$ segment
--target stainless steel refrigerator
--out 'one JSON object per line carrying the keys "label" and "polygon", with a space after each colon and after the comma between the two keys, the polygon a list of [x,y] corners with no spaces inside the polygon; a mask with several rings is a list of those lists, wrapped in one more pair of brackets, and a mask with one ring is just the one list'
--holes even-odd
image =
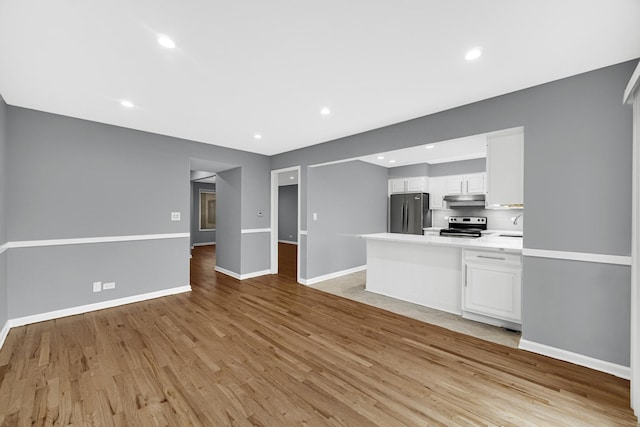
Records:
{"label": "stainless steel refrigerator", "polygon": [[389,225],[391,233],[416,234],[423,235],[423,228],[431,227],[432,222],[431,211],[429,208],[429,194],[425,193],[408,193],[404,194],[393,194],[390,198],[390,220]]}

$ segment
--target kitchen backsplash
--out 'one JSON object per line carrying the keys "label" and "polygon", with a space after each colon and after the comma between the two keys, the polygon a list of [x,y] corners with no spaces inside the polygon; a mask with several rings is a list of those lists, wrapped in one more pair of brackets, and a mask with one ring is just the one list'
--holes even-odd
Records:
{"label": "kitchen backsplash", "polygon": [[518,219],[518,224],[514,226],[512,219],[514,217],[523,214],[524,210],[520,209],[498,210],[475,209],[469,208],[463,208],[465,209],[437,210],[432,210],[432,227],[447,227],[447,218],[450,216],[478,216],[487,217],[487,221],[488,229],[498,230],[519,231],[523,231],[523,225],[526,215],[524,215]]}

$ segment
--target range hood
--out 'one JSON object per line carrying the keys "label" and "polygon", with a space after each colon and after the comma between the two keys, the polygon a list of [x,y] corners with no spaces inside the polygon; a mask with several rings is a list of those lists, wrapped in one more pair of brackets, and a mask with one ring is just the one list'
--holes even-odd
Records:
{"label": "range hood", "polygon": [[449,208],[462,207],[485,207],[485,194],[464,194],[460,195],[445,195],[443,200],[447,203]]}

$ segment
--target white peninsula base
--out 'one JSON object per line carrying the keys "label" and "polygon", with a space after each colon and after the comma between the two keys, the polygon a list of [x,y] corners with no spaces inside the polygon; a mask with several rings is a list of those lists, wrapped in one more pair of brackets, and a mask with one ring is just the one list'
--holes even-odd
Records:
{"label": "white peninsula base", "polygon": [[462,248],[458,247],[437,246],[426,244],[413,244],[409,242],[399,242],[367,239],[367,277],[365,290],[455,314],[461,315]]}

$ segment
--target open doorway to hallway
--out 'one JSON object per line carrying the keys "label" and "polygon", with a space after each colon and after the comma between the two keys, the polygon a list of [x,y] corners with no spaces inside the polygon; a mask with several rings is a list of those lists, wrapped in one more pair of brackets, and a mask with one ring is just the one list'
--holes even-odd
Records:
{"label": "open doorway to hallway", "polygon": [[299,240],[300,236],[299,230],[300,226],[300,206],[299,197],[300,193],[299,184],[299,166],[280,170],[272,171],[272,260],[271,271],[296,281],[300,278],[299,272],[300,252]]}

